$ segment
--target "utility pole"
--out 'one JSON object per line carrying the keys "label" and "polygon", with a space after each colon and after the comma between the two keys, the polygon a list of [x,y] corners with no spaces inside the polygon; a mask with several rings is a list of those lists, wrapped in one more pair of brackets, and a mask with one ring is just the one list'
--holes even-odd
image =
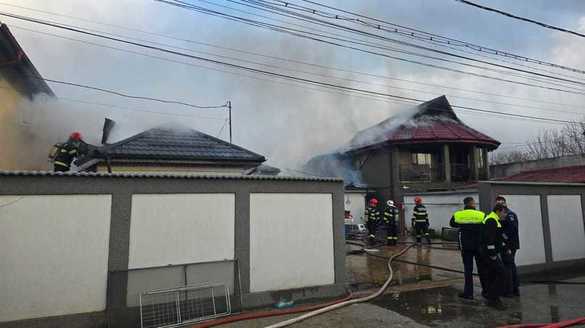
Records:
{"label": "utility pole", "polygon": [[232,108],[231,101],[227,101],[227,105],[229,114],[229,138],[231,144],[232,142]]}

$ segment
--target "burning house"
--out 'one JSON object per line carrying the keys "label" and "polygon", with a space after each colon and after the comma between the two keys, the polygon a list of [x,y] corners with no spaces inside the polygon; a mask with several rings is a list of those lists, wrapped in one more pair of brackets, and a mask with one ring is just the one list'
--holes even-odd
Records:
{"label": "burning house", "polygon": [[400,115],[389,118],[356,134],[345,148],[336,153],[316,157],[307,163],[306,169],[321,175],[339,176],[344,178],[347,185],[361,186],[375,192],[379,197],[386,199],[402,200],[405,193],[420,192],[445,191],[465,188],[480,180],[489,179],[488,152],[495,150],[500,145],[498,141],[468,126],[458,118],[444,95],[419,105],[408,115]]}
{"label": "burning house", "polygon": [[21,109],[22,104],[31,101],[41,94],[49,98],[54,96],[53,92],[44,80],[6,25],[0,23],[0,138],[3,142],[0,152],[0,169],[39,169],[40,167],[30,166],[23,166],[24,160],[29,154],[8,141],[15,140],[32,140],[37,137],[30,128],[30,118]]}
{"label": "burning house", "polygon": [[145,172],[217,174],[252,174],[275,175],[279,173],[277,169],[270,170],[267,166],[261,164],[266,161],[265,157],[238,146],[193,129],[182,127],[159,127],[147,130],[125,139],[112,143],[108,143],[108,136],[113,126],[113,121],[106,119],[102,141],[102,146],[96,148],[78,161],[78,170],[98,172]]}

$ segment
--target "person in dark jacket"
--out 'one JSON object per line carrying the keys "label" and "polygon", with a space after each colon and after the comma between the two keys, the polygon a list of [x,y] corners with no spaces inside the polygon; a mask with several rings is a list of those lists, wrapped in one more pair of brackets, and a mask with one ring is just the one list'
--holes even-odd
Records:
{"label": "person in dark jacket", "polygon": [[464,291],[458,296],[465,299],[473,299],[473,262],[475,261],[478,271],[482,288],[485,292],[485,277],[483,276],[482,267],[480,260],[480,250],[481,230],[485,216],[483,212],[476,210],[475,200],[471,197],[464,198],[464,209],[454,213],[450,221],[450,226],[459,228],[459,245],[461,250],[461,254],[464,266]]}
{"label": "person in dark jacket", "polygon": [[52,150],[49,156],[53,163],[53,170],[56,172],[68,172],[74,159],[86,153],[87,153],[87,145],[82,139],[82,135],[78,132],[72,132],[66,143],[59,143],[54,145]]}
{"label": "person in dark jacket", "polygon": [[371,198],[369,202],[369,206],[366,208],[365,212],[366,224],[369,234],[369,243],[374,244],[376,240],[376,231],[378,226],[381,219],[381,214],[380,210],[378,206],[379,201],[375,198]]}
{"label": "person in dark jacket", "polygon": [[383,217],[386,228],[387,234],[387,245],[392,246],[397,245],[398,239],[398,229],[399,211],[392,200],[388,200],[384,209]]}
{"label": "person in dark jacket", "polygon": [[414,201],[415,201],[415,206],[413,209],[412,226],[416,234],[416,242],[420,245],[423,235],[429,245],[431,242],[429,234],[429,224],[428,213],[426,208],[422,202],[422,198],[417,196]]}
{"label": "person in dark jacket", "polygon": [[519,289],[519,283],[515,261],[515,255],[520,246],[519,240],[518,219],[516,213],[509,209],[505,198],[499,195],[496,199],[496,204],[500,204],[507,208],[506,219],[502,221],[504,243],[506,244],[502,253],[502,262],[508,271],[509,279],[506,284],[504,296],[509,297],[516,296],[520,296]]}
{"label": "person in dark jacket", "polygon": [[483,221],[483,227],[481,245],[481,260],[486,279],[487,294],[486,292],[487,305],[500,310],[506,309],[500,298],[504,293],[505,284],[508,278],[508,273],[501,259],[501,253],[505,245],[503,235],[503,230],[501,222],[506,220],[506,208],[500,204],[496,204],[492,212],[487,215]]}

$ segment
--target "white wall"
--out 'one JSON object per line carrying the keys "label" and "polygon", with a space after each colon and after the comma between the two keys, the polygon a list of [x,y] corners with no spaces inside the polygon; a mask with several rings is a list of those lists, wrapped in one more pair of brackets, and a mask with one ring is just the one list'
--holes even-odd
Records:
{"label": "white wall", "polygon": [[[423,203],[426,207],[429,214],[430,228],[434,229],[437,233],[441,232],[442,227],[449,227],[449,222],[454,212],[463,208],[463,199],[466,197],[473,197],[476,202],[478,210],[479,208],[479,197],[478,193],[468,192],[455,192],[451,193],[445,193],[423,194],[419,196],[423,198]],[[407,195],[405,198],[405,218],[407,226],[410,228],[415,195]]]}
{"label": "white wall", "polygon": [[345,210],[349,210],[353,217],[353,224],[365,223],[364,217],[365,213],[365,199],[366,193],[348,192],[344,194],[344,204]]}
{"label": "white wall", "polygon": [[111,203],[111,195],[82,195],[56,196],[0,196],[0,321],[5,321],[97,311],[105,310]]}
{"label": "white wall", "polygon": [[547,197],[549,213],[549,221],[550,225],[553,261],[558,261],[585,258],[585,236],[581,204],[581,199],[579,195],[552,195]]}
{"label": "white wall", "polygon": [[140,268],[176,264],[225,260],[234,258],[235,202],[234,194],[146,194],[142,195],[133,195],[132,202],[131,228],[130,233],[129,268]]}
{"label": "white wall", "polygon": [[330,284],[334,283],[334,260],[332,198],[331,194],[259,194],[251,194],[250,209],[250,275],[251,291],[255,292],[306,287]]}
{"label": "white wall", "polygon": [[540,200],[540,196],[536,195],[503,195],[506,199],[509,208],[516,213],[518,217],[519,227],[520,248],[517,254],[516,263],[520,265],[541,264],[546,262],[541,210]]}

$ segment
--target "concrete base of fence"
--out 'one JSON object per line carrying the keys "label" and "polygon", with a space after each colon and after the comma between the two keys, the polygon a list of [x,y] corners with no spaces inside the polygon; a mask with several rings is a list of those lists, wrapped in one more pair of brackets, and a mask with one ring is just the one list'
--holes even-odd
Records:
{"label": "concrete base of fence", "polygon": [[577,260],[572,260],[549,263],[523,266],[520,266],[518,269],[519,274],[523,276],[540,276],[550,274],[561,274],[575,272],[582,272],[583,268],[585,268],[585,259],[581,259]]}
{"label": "concrete base of fence", "polygon": [[321,286],[297,289],[265,292],[253,293],[243,295],[243,309],[250,309],[271,306],[282,300],[286,301],[303,302],[314,300],[340,297],[346,294],[346,289],[344,284],[336,284],[334,285]]}
{"label": "concrete base of fence", "polygon": [[96,312],[70,315],[49,317],[40,318],[14,321],[8,322],[0,322],[0,328],[61,328],[65,327],[70,328],[103,328],[107,327],[107,320],[105,311],[103,312]]}

